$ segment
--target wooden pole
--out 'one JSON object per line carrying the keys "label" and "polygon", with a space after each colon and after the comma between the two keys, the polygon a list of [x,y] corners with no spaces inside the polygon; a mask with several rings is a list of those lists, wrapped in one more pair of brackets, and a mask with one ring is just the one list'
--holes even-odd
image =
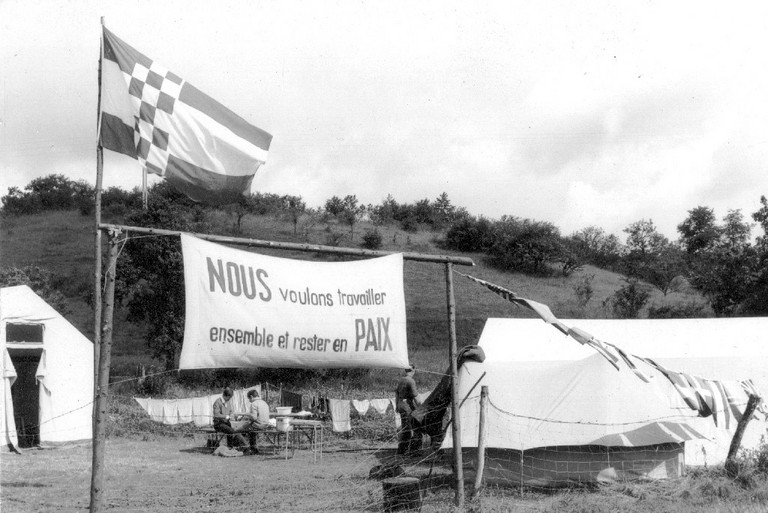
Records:
{"label": "wooden pole", "polygon": [[[270,241],[199,233],[186,233],[201,239],[219,243],[265,248],[306,252],[316,252],[330,254],[364,257],[377,257],[395,254],[394,252],[306,244]],[[446,255],[419,253],[402,253],[404,260],[418,261],[436,263],[451,263],[459,265],[474,266],[474,262],[470,258]],[[105,230],[116,230],[128,233],[138,233],[150,235],[164,235],[177,236],[187,232],[155,228],[151,228],[109,224],[101,224],[100,227]]]}
{"label": "wooden pole", "polygon": [[488,399],[488,387],[484,385],[481,388],[478,436],[477,461],[475,481],[473,493],[476,497],[482,486],[482,482],[485,463],[486,429],[485,425],[486,419],[486,414]]}
{"label": "wooden pole", "polygon": [[731,477],[735,477],[739,472],[739,466],[736,458],[746,427],[754,413],[758,405],[762,399],[758,396],[754,394],[750,394],[744,413],[739,421],[730,445],[729,450],[724,467],[727,474]]}
{"label": "wooden pole", "polygon": [[451,381],[452,429],[454,455],[453,462],[455,481],[455,505],[459,508],[463,508],[464,500],[463,465],[462,457],[460,420],[459,413],[460,409],[458,393],[457,341],[455,323],[455,304],[453,284],[452,263],[448,262],[445,266],[447,304],[449,331],[449,350]]}
{"label": "wooden pole", "polygon": [[[101,334],[101,320],[102,304],[101,281],[102,259],[102,233],[100,228],[101,222],[102,187],[103,177],[103,149],[98,136],[97,139],[95,202],[94,206],[95,216],[95,255],[93,304],[94,310],[93,340],[94,346],[94,398],[96,394],[97,372],[98,366]],[[98,94],[97,117],[97,132],[100,136],[101,112],[100,108],[101,96],[103,41],[100,45],[100,55],[98,67]],[[104,18],[101,16],[101,24],[104,25]]]}
{"label": "wooden pole", "polygon": [[101,510],[103,498],[103,466],[105,450],[105,437],[108,405],[109,379],[113,327],[115,276],[118,252],[117,233],[110,231],[104,304],[104,319],[102,335],[102,346],[99,359],[97,393],[94,404],[94,422],[95,428],[93,442],[92,473],[90,503],[90,512],[95,513]]}
{"label": "wooden pole", "polygon": [[147,177],[147,168],[144,166],[142,174],[142,202],[143,210],[147,210],[148,206],[148,200]]}

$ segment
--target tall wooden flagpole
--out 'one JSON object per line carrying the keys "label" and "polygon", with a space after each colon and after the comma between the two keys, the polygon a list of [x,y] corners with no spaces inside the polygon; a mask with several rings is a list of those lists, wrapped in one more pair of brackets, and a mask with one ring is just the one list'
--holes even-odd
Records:
{"label": "tall wooden flagpole", "polygon": [[[101,117],[101,98],[103,47],[103,39],[100,44],[100,53],[98,67],[98,93],[97,116],[97,169],[95,189],[95,253],[93,302],[94,314],[94,332],[93,336],[94,352],[94,385],[93,394],[94,398],[92,418],[92,474],[90,511],[95,512],[99,510],[100,504],[95,490],[100,488],[100,479],[96,483],[95,476],[96,461],[100,458],[99,453],[98,428],[97,424],[98,412],[98,403],[96,399],[99,395],[99,365],[101,354],[102,289],[101,288],[102,254],[101,208],[103,173],[103,148],[100,141]],[[101,17],[101,26],[104,26],[104,17]]]}
{"label": "tall wooden flagpole", "polygon": [[458,384],[457,346],[455,304],[452,269],[452,263],[445,263],[447,305],[449,330],[449,352],[451,380],[452,431],[453,445],[453,460],[455,483],[455,504],[459,509],[463,508],[464,502],[463,462],[462,458],[461,435],[459,411],[460,411]]}
{"label": "tall wooden flagpole", "polygon": [[[94,349],[94,373],[97,372],[99,358],[101,335],[101,318],[102,302],[101,295],[102,246],[101,215],[102,185],[103,179],[103,148],[100,141],[101,115],[101,90],[102,74],[103,40],[100,45],[100,54],[98,66],[98,93],[97,116],[97,141],[95,197],[95,258],[93,304],[94,310],[94,333],[93,337]],[[97,378],[95,374],[94,379],[94,397],[95,395]],[[101,25],[103,26],[105,18],[101,17]]]}

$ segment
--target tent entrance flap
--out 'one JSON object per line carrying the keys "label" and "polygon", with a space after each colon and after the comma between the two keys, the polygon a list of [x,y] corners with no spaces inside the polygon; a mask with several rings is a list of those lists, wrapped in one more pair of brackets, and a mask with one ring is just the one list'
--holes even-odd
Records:
{"label": "tent entrance flap", "polygon": [[33,447],[40,444],[40,413],[39,390],[36,375],[42,354],[42,348],[17,349],[13,348],[7,348],[18,377],[11,387],[11,392],[16,426],[18,437],[19,447]]}

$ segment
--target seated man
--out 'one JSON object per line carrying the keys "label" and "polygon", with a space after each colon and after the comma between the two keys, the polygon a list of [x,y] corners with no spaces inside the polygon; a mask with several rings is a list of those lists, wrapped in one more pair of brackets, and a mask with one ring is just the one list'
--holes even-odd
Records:
{"label": "seated man", "polygon": [[213,407],[213,426],[216,431],[227,434],[227,443],[230,448],[245,446],[245,440],[232,426],[231,421],[233,416],[231,400],[233,396],[233,391],[228,387],[223,390],[222,396],[215,401]]}
{"label": "seated man", "polygon": [[257,431],[260,429],[267,429],[271,427],[269,420],[269,408],[267,403],[261,399],[258,391],[254,389],[247,392],[247,397],[250,402],[249,411],[242,416],[246,419],[251,421],[248,427],[250,447],[248,452],[251,454],[258,454],[257,441]]}

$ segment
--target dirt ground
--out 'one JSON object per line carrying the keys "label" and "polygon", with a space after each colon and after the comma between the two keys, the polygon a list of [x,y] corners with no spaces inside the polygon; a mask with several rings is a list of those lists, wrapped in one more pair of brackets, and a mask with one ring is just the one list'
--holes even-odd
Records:
{"label": "dirt ground", "polygon": [[[322,460],[315,461],[315,455],[308,449],[296,450],[291,458],[264,448],[261,455],[230,458],[213,456],[202,438],[183,437],[143,441],[117,438],[108,441],[106,450],[103,510],[124,512],[175,511],[219,511],[234,512],[273,511],[350,512],[383,510],[382,482],[368,478],[371,468],[394,459],[394,446],[365,447],[360,441],[335,442],[325,450]],[[467,487],[467,511],[500,512],[512,511],[533,512],[751,512],[768,512],[768,489],[746,491],[721,478],[708,478],[638,484],[622,484],[595,490],[566,490],[548,494],[506,489],[484,490],[479,500],[469,501],[471,487]],[[85,512],[89,507],[92,452],[89,444],[70,448],[26,450],[21,454],[0,453],[0,508],[3,513],[26,512]],[[451,511],[454,493],[450,486],[450,468],[441,461],[401,461],[407,474],[423,478],[423,513]]]}
{"label": "dirt ground", "polygon": [[[272,448],[262,448],[261,455],[230,458],[213,456],[201,438],[181,438],[152,441],[110,440],[107,444],[105,461],[104,510],[127,512],[164,511],[225,511],[229,512],[276,511],[381,511],[382,483],[368,478],[370,468],[393,456],[394,449],[369,449],[338,444],[325,450],[321,460],[315,461],[315,454],[307,449],[296,450],[287,461],[284,452],[274,453]],[[33,450],[26,450],[20,455],[3,453],[0,483],[3,513],[40,511],[63,512],[88,511],[89,503],[92,452],[89,444],[77,447]],[[446,496],[450,502],[451,492]]]}

